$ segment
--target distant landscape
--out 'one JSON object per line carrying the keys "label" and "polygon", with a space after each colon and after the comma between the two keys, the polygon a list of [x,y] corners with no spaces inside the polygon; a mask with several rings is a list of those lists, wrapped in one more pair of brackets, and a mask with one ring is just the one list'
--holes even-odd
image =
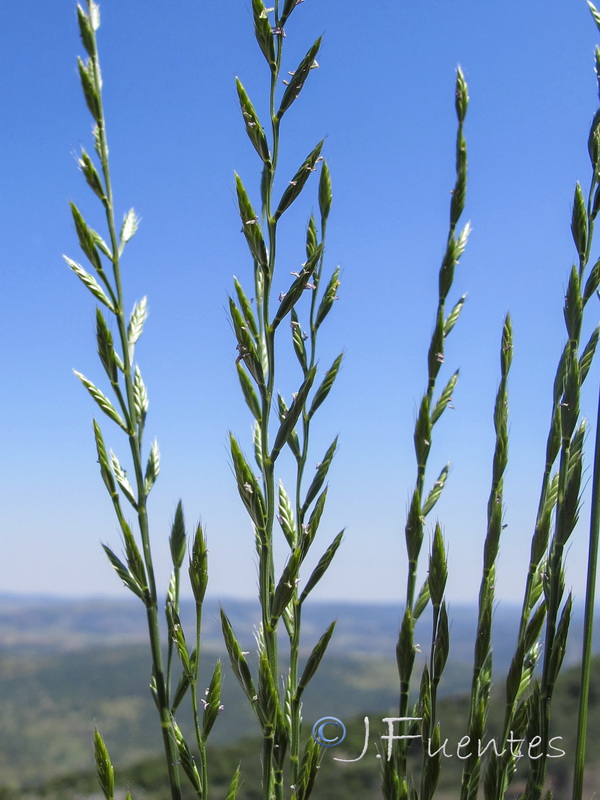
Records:
{"label": "distant landscape", "polygon": [[[150,669],[145,638],[145,617],[140,603],[95,598],[75,600],[0,595],[0,800],[92,797],[96,792],[90,739],[95,725],[102,730],[124,784],[137,786],[134,798],[153,797],[160,787],[160,776],[150,779],[159,760],[160,740],[148,687]],[[381,717],[394,712],[398,694],[395,649],[401,609],[389,604],[314,603],[305,611],[306,653],[333,619],[337,619],[336,631],[322,668],[306,695],[304,717],[307,727],[323,715],[343,719],[349,730],[343,757],[352,758],[362,752],[365,714],[370,717],[372,743],[384,732]],[[250,787],[259,781],[254,746],[247,743],[259,730],[228,667],[222,642],[216,601],[206,601],[202,672],[207,679],[218,657],[224,662],[223,711],[211,736],[213,772],[227,783],[227,776],[242,759],[248,790],[242,798],[251,800]],[[463,695],[468,692],[476,609],[458,605],[451,608],[451,653],[443,686],[444,702],[439,713],[445,736],[460,738],[465,717]],[[370,754],[359,763],[343,765],[327,757],[314,800],[333,796],[342,779],[361,784],[360,799],[378,796],[378,766],[373,743]],[[508,605],[499,605],[495,614],[494,648],[496,688],[500,690],[513,644],[518,610]],[[553,765],[564,778],[569,769],[569,744],[577,707],[578,675],[576,670],[566,670],[559,687],[560,721],[566,756]],[[256,603],[222,599],[244,648],[253,653],[257,611]],[[600,750],[600,669],[592,693],[590,754]],[[575,611],[566,663],[572,667],[578,663],[582,629],[582,613]],[[428,639],[428,619],[421,621],[415,640],[423,642],[423,659]],[[183,602],[182,623],[192,625],[192,606]],[[448,781],[455,777],[457,765],[447,758]],[[600,791],[600,781],[591,789]]]}

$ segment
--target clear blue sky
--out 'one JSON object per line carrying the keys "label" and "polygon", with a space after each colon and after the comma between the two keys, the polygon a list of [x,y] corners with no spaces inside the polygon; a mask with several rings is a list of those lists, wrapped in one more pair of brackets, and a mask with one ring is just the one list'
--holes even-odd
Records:
{"label": "clear blue sky", "polygon": [[[314,463],[337,432],[342,445],[331,471],[330,502],[316,549],[322,551],[342,526],[348,536],[320,590],[320,597],[399,601],[405,590],[404,518],[414,478],[413,421],[425,380],[425,356],[434,317],[437,272],[446,237],[449,195],[454,179],[454,71],[461,64],[469,84],[471,101],[466,128],[470,174],[465,220],[472,221],[473,235],[456,275],[454,299],[468,291],[468,306],[447,344],[445,374],[462,369],[454,407],[437,427],[430,462],[430,481],[448,459],[454,468],[438,510],[450,553],[449,597],[457,602],[476,598],[493,448],[492,406],[499,373],[498,347],[503,316],[512,311],[516,351],[511,382],[511,460],[507,474],[506,521],[497,591],[505,599],[520,596],[540,481],[554,369],[564,337],[561,300],[574,253],[569,227],[574,181],[588,185],[587,133],[598,103],[593,54],[598,35],[584,1],[556,0],[544,3],[418,0],[305,0],[289,21],[286,50],[291,70],[318,34],[325,34],[319,64],[283,125],[283,163],[291,173],[323,135],[335,192],[326,258],[330,269],[342,265],[340,297],[323,333],[322,365],[344,348],[346,363],[319,421]],[[150,396],[149,437],[158,436],[163,468],[151,502],[157,559],[166,566],[168,526],[180,496],[190,524],[201,515],[209,535],[212,595],[254,596],[256,584],[253,538],[235,488],[225,442],[231,428],[250,452],[250,420],[235,377],[235,344],[225,310],[233,273],[249,284],[250,265],[235,205],[232,173],[237,170],[257,196],[258,162],[241,123],[233,82],[238,74],[259,109],[264,109],[266,67],[254,41],[249,0],[220,4],[104,0],[100,36],[113,175],[120,210],[135,206],[143,221],[125,259],[128,303],[147,293],[151,315],[137,353]],[[62,252],[79,259],[67,201],[78,202],[92,225],[100,226],[99,210],[77,169],[75,155],[83,144],[91,152],[90,119],[80,94],[75,59],[82,52],[72,0],[4,4],[0,13],[0,172],[2,176],[0,325],[2,390],[0,394],[0,590],[72,594],[125,592],[103,556],[100,541],[119,549],[117,528],[97,468],[91,429],[93,404],[72,374],[73,367],[100,381],[102,371],[95,354],[93,301],[62,261]],[[316,197],[309,186],[291,218],[288,251],[293,253]],[[569,552],[568,582],[582,596],[585,527]],[[582,407],[594,422],[598,369],[594,369]],[[125,442],[111,434],[110,446],[124,454]],[[590,303],[587,330],[596,322],[597,308]]]}

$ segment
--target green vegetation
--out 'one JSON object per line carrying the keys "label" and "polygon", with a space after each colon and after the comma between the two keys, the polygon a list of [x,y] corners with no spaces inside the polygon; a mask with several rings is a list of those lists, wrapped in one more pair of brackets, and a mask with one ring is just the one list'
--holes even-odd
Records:
{"label": "green vegetation", "polygon": [[[336,623],[331,621],[301,666],[302,622],[305,601],[326,572],[342,540],[343,531],[336,536],[300,588],[302,566],[312,550],[328,495],[327,476],[337,448],[337,435],[326,450],[312,476],[307,466],[309,457],[314,460],[310,434],[315,414],[327,399],[341,367],[341,353],[326,370],[319,369],[318,337],[338,295],[339,267],[330,275],[323,275],[326,228],[332,200],[330,172],[322,156],[323,139],[315,145],[280,190],[278,163],[283,141],[282,132],[312,70],[316,69],[321,37],[314,42],[298,65],[288,63],[284,45],[286,24],[298,4],[296,0],[286,0],[267,10],[261,0],[251,1],[256,40],[267,64],[269,125],[264,127],[242,83],[236,78],[237,91],[246,132],[260,161],[260,215],[256,213],[242,179],[236,174],[236,190],[242,228],[254,267],[249,292],[235,278],[235,297],[229,297],[229,309],[238,349],[237,369],[243,396],[253,419],[254,466],[247,461],[236,437],[230,433],[230,451],[239,495],[249,515],[255,535],[261,620],[256,634],[257,664],[253,671],[225,611],[221,612],[224,638],[232,668],[262,729],[262,793],[267,798],[301,800],[309,799],[319,769],[320,747],[301,725],[305,692],[318,670],[333,633]],[[305,253],[298,254],[289,288],[278,294],[277,286],[286,285],[290,279],[282,276],[277,252],[281,242],[280,223],[319,167],[318,199],[319,219],[311,214],[305,233]],[[288,361],[291,342],[299,373],[286,393],[277,387],[283,367]],[[276,535],[283,535],[288,551],[284,567],[276,568]],[[289,451],[292,457],[291,480],[286,479],[291,468],[282,466]]]}
{"label": "green vegetation", "polygon": [[[246,132],[261,161],[261,218],[257,215],[241,178],[236,175],[236,190],[243,232],[253,263],[253,290],[247,295],[238,279],[229,306],[238,349],[237,370],[244,399],[254,419],[254,468],[249,465],[235,436],[230,434],[231,455],[238,491],[254,527],[259,567],[260,624],[257,635],[258,661],[255,678],[225,610],[221,611],[223,634],[231,665],[263,731],[262,782],[266,796],[284,798],[284,775],[295,799],[309,798],[319,767],[320,749],[312,737],[302,733],[302,702],[305,689],[315,675],[336,626],[331,622],[300,669],[301,623],[304,602],[325,573],[341,541],[342,532],[332,541],[300,591],[300,571],[316,536],[327,498],[326,477],[337,447],[337,438],[330,444],[310,482],[305,477],[312,419],[332,389],[343,359],[340,354],[318,380],[317,337],[335,302],[340,270],[325,278],[321,288],[326,225],[332,198],[329,170],[321,155],[322,141],[310,151],[280,196],[276,183],[282,123],[317,63],[320,38],[309,49],[279,94],[283,56],[284,27],[298,2],[290,0],[267,11],[261,0],[252,2],[256,38],[269,70],[270,139],[266,134],[253,105],[239,79],[236,87]],[[78,6],[79,29],[88,60],[78,62],[83,95],[94,122],[96,161],[83,149],[78,163],[88,185],[103,207],[107,240],[88,224],[73,202],[71,208],[80,246],[93,273],[66,256],[66,262],[100,304],[96,310],[98,355],[110,387],[110,396],[81,373],[76,373],[101,411],[128,437],[130,483],[125,462],[107,449],[100,424],[94,419],[94,435],[102,479],[110,497],[124,542],[124,561],[107,544],[103,547],[118,576],[145,607],[151,659],[151,693],[157,706],[172,800],[181,800],[181,769],[199,798],[207,797],[209,785],[206,743],[221,708],[221,663],[217,662],[206,694],[199,696],[202,608],[207,585],[207,546],[202,528],[198,524],[192,544],[188,573],[196,611],[192,646],[188,645],[180,615],[180,582],[188,542],[181,502],[176,510],[170,540],[173,570],[165,605],[168,633],[163,653],[159,623],[159,600],[151,548],[148,497],[159,474],[160,456],[156,440],[147,451],[143,440],[149,396],[134,352],[148,314],[145,297],[127,316],[122,276],[122,256],[139,223],[132,208],[117,231],[97,40],[100,18],[99,5],[88,0],[86,10]],[[306,230],[306,261],[299,263],[289,290],[275,297],[274,282],[279,223],[321,162],[318,190],[319,222],[312,215]],[[276,389],[275,375],[280,369],[281,334],[288,322],[300,376],[287,401]],[[99,783],[108,800],[114,795],[114,771],[101,734],[95,731],[95,754]],[[276,474],[276,462],[288,446],[295,461],[293,491],[288,492]],[[289,557],[277,578],[273,543],[276,522],[289,546]],[[186,696],[191,704],[196,758],[179,722],[181,705]],[[285,663],[280,658],[282,628],[288,645]],[[137,520],[137,538],[126,516],[131,507]],[[232,774],[230,798],[237,796],[238,772]],[[174,654],[181,664],[175,683]],[[279,681],[284,670],[286,674],[283,691]]]}
{"label": "green vegetation", "polygon": [[[251,280],[235,281],[229,309],[238,352],[236,367],[243,398],[254,421],[253,460],[248,460],[237,437],[230,433],[230,455],[238,491],[253,526],[258,564],[259,608],[255,659],[245,649],[249,633],[240,634],[223,608],[220,615],[228,661],[261,733],[260,758],[241,766],[208,748],[208,738],[222,708],[222,667],[201,657],[203,607],[208,580],[207,545],[199,524],[189,544],[188,575],[195,608],[191,625],[182,621],[180,591],[188,540],[181,502],[174,516],[170,538],[172,572],[164,606],[166,637],[161,630],[162,600],[155,581],[147,500],[160,471],[158,443],[143,443],[149,396],[134,354],[147,314],[145,298],[126,315],[121,258],[138,225],[134,210],[127,212],[119,231],[115,219],[97,42],[100,14],[94,0],[87,0],[87,10],[77,7],[81,36],[88,58],[78,63],[83,93],[94,122],[94,159],[83,149],[78,163],[105,216],[105,239],[70,205],[79,242],[92,273],[68,257],[67,263],[99,303],[96,312],[97,346],[108,394],[80,373],[76,373],[98,407],[127,440],[127,463],[108,450],[100,423],[93,421],[98,464],[123,538],[124,561],[106,544],[104,550],[122,582],[143,604],[148,629],[150,686],[164,751],[162,778],[130,777],[132,789],[158,784],[176,800],[213,797],[307,800],[315,790],[327,793],[327,773],[339,793],[341,780],[302,720],[309,706],[307,687],[315,684],[336,625],[332,621],[307,650],[303,625],[305,601],[329,568],[343,537],[339,532],[306,578],[302,569],[314,542],[328,496],[327,475],[338,445],[335,437],[309,480],[307,473],[313,419],[334,385],[343,358],[340,354],[324,370],[319,364],[319,334],[337,298],[339,271],[324,275],[325,234],[332,201],[331,177],[322,156],[323,140],[315,145],[280,190],[278,165],[284,129],[316,63],[321,41],[318,37],[298,64],[284,64],[286,27],[301,0],[275,0],[274,9],[252,0],[253,33],[266,64],[269,125],[264,126],[242,83],[236,82],[244,128],[260,162],[259,203],[237,175],[235,185],[240,218],[252,265]],[[552,750],[553,733],[564,721],[555,703],[568,640],[574,598],[565,594],[564,556],[580,514],[586,423],[580,411],[581,387],[589,374],[600,334],[600,326],[584,341],[584,314],[600,287],[600,261],[591,264],[594,222],[600,208],[600,111],[594,116],[588,140],[591,171],[588,195],[576,184],[571,225],[577,261],[570,271],[564,304],[566,342],[558,360],[550,407],[550,430],[516,638],[503,691],[494,695],[493,632],[496,561],[502,533],[504,473],[508,462],[508,383],[513,347],[510,317],[506,316],[500,342],[500,380],[493,416],[495,442],[470,689],[466,702],[442,701],[441,689],[450,650],[450,625],[445,592],[448,570],[441,523],[434,524],[429,554],[424,554],[425,526],[444,489],[449,468],[446,464],[432,482],[428,466],[433,434],[448,407],[459,376],[456,370],[438,387],[446,356],[446,341],[459,319],[465,297],[452,298],[454,273],[467,244],[470,224],[459,229],[467,194],[467,148],[464,129],[470,97],[461,69],[456,74],[456,180],[451,194],[449,229],[440,270],[433,333],[426,354],[427,382],[417,413],[414,435],[416,474],[405,527],[408,574],[402,619],[396,649],[399,733],[370,769],[380,774],[385,800],[439,800],[460,785],[460,800],[498,800],[517,795],[524,800],[540,800],[564,789],[571,778],[563,762],[556,766]],[[280,221],[320,170],[316,193],[320,217],[311,216],[303,233],[305,244],[287,291],[279,293]],[[573,798],[582,800],[592,639],[586,635],[581,676],[565,690],[583,693],[578,715]],[[94,731],[96,775],[106,800],[115,798],[115,769],[101,733]],[[585,630],[592,632],[600,493],[594,491]],[[495,730],[501,751],[472,749],[464,759],[451,760],[442,750],[447,735],[464,744],[488,740]],[[120,732],[139,718],[136,705],[121,704],[112,722]],[[372,779],[347,765],[348,793],[364,792]],[[417,658],[416,624],[422,616],[430,628],[424,662]],[[502,743],[518,740],[537,743],[524,756]],[[284,565],[276,563],[276,537],[281,537],[287,552]],[[291,364],[296,374],[286,392],[278,387],[281,376],[288,378]],[[600,487],[600,444],[594,471],[594,487]],[[600,14],[589,4],[599,28]]]}
{"label": "green vegetation", "polygon": [[[387,731],[382,721],[386,707],[367,703],[368,692],[355,687],[356,706],[365,709],[361,715],[350,716],[340,712],[349,732],[344,743],[328,752],[322,762],[318,784],[314,796],[320,800],[344,797],[359,797],[369,800],[380,797],[379,778],[380,768],[375,749],[377,738]],[[564,796],[572,776],[576,743],[575,724],[580,686],[579,667],[565,670],[559,682],[555,699],[556,724],[552,734],[564,738],[555,744],[565,750],[567,756],[553,760],[548,775],[559,798]],[[244,800],[260,799],[260,770],[255,755],[259,740],[256,736],[209,747],[208,756],[213,782],[214,797],[219,800],[225,796],[229,776],[240,762],[245,776],[238,796]],[[119,740],[119,725],[115,723],[107,738],[114,746],[114,751],[126,754],[117,761],[121,784],[131,789],[134,796],[151,800],[163,797],[168,789],[164,769],[152,749],[160,747],[160,737],[156,735],[144,752],[145,757],[136,756],[136,751]],[[0,784],[0,799],[5,800],[29,800],[90,797],[97,792],[96,776],[90,771],[73,769],[51,779],[30,778],[19,788]],[[455,798],[461,782],[461,763],[456,757],[456,746],[465,732],[464,724],[469,699],[465,696],[440,699],[439,715],[443,725],[443,738],[448,739],[447,754],[454,753],[453,758],[445,758],[438,788],[439,800]],[[600,745],[600,694],[594,688],[590,696],[589,719],[590,754],[597,752]],[[335,696],[335,686],[352,672],[356,665],[347,663],[347,669],[337,671],[333,682],[326,676],[316,678],[314,689],[319,698]],[[492,694],[489,731],[485,739],[486,744],[495,733],[498,742],[502,725],[502,706],[498,692]],[[360,761],[346,764],[334,761],[332,757],[357,758],[364,748],[364,716],[369,713],[371,746]],[[600,780],[600,770],[593,756],[589,754],[586,772],[586,792],[591,793]],[[78,743],[74,728],[57,736],[57,747],[66,745],[66,735],[83,750],[90,747],[90,724]],[[526,774],[526,764],[520,763],[510,797],[516,797]],[[595,659],[592,666],[592,687],[600,685],[600,661]],[[419,770],[417,755],[409,754],[410,769]],[[112,706],[103,717],[107,722],[116,708]],[[33,720],[24,720],[26,730],[33,726]],[[98,654],[91,651],[88,658],[91,664]],[[121,674],[131,665],[121,663]],[[362,675],[363,681],[370,680],[366,670]],[[118,673],[108,670],[109,680]],[[93,690],[89,693],[95,702],[97,695]],[[70,720],[76,724],[77,713]]]}
{"label": "green vegetation", "polygon": [[[86,601],[54,602],[47,605],[33,599],[30,603],[0,604],[0,683],[2,691],[0,738],[0,790],[18,797],[34,796],[55,787],[69,798],[69,782],[88,792],[96,791],[95,777],[89,774],[93,725],[99,726],[115,759],[118,775],[138,774],[130,785],[141,785],[144,765],[151,765],[147,780],[162,786],[155,773],[160,770],[160,735],[154,723],[155,710],[147,701],[148,653],[139,629],[136,642],[110,643],[116,619],[128,635],[143,623],[143,612],[132,602]],[[333,714],[347,723],[348,743],[325,756],[321,776],[332,783],[342,770],[349,781],[378,780],[373,745],[369,756],[354,765],[330,764],[332,756],[355,757],[363,750],[363,716],[369,713],[372,743],[385,730],[381,718],[396,711],[395,659],[388,646],[398,622],[398,610],[392,606],[342,605],[337,606],[338,616],[335,639],[307,697],[303,715],[309,726],[324,715]],[[259,728],[232,673],[226,667],[223,678],[222,701],[225,707],[214,729],[209,764],[235,765],[243,758],[245,791],[250,785]],[[445,735],[453,742],[463,735],[469,680],[469,658],[474,638],[477,609],[451,606],[452,647],[441,688],[440,713]],[[566,658],[571,667],[565,674],[556,699],[558,719],[568,740],[567,757],[554,765],[572,769],[574,718],[578,692],[576,664],[582,641],[582,614],[579,608],[573,620],[572,643]],[[496,611],[493,645],[499,674],[508,669],[510,649],[516,635],[517,609],[501,606]],[[206,666],[200,673],[200,685],[208,686],[211,664],[225,654],[216,605],[208,604],[203,635]],[[315,602],[307,611],[304,622],[314,639],[333,608]],[[252,627],[255,610],[253,603],[229,603],[235,628]],[[592,688],[589,754],[596,752],[600,726],[597,691]],[[501,726],[498,681],[490,725],[497,733]],[[458,777],[457,764],[448,760],[441,778],[444,786]],[[182,603],[183,625],[194,618],[193,606]],[[419,642],[426,636],[428,621],[422,619],[415,633]],[[189,713],[180,720],[185,727],[192,723]],[[327,790],[319,780],[315,797]],[[19,630],[24,639],[13,641]]]}
{"label": "green vegetation", "polygon": [[[108,451],[100,424],[94,419],[93,426],[97,455],[102,479],[111,500],[123,540],[125,562],[107,545],[102,545],[111,564],[126,587],[141,601],[145,609],[151,660],[150,692],[157,707],[172,800],[181,799],[180,765],[200,798],[208,794],[206,742],[220,710],[221,666],[217,661],[207,691],[198,697],[202,608],[207,585],[207,547],[202,527],[198,525],[193,536],[188,567],[189,583],[195,602],[195,623],[189,648],[179,616],[181,569],[187,554],[188,540],[181,501],[176,509],[169,541],[173,567],[164,605],[168,634],[164,652],[159,620],[159,600],[151,548],[148,498],[160,472],[160,454],[156,439],[147,450],[143,442],[149,399],[139,366],[135,360],[135,346],[141,336],[147,316],[146,297],[136,303],[130,315],[126,313],[121,264],[126,246],[138,229],[138,219],[133,208],[126,213],[122,225],[117,227],[110,170],[108,140],[103,104],[103,86],[96,37],[100,24],[99,5],[89,0],[86,9],[76,6],[82,43],[87,54],[87,61],[77,60],[85,103],[93,119],[94,148],[99,168],[84,148],[78,162],[86,183],[102,206],[107,240],[88,224],[74,202],[70,206],[80,246],[94,274],[87,272],[80,264],[65,256],[68,265],[96,299],[96,334],[99,360],[109,384],[112,399],[80,372],[75,373],[99,408],[127,437],[132,484],[126,467],[112,450]],[[95,730],[95,752],[98,780],[108,800],[114,795],[114,772],[100,732]],[[191,708],[194,745],[199,753],[196,762],[175,715],[186,694]],[[127,518],[130,508],[136,517],[137,538]],[[181,665],[177,682],[173,676],[175,653]]]}

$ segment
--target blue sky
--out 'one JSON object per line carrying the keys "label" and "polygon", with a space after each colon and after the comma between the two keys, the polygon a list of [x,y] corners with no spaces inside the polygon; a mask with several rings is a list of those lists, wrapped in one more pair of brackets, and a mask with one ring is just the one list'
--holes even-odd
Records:
{"label": "blue sky", "polygon": [[[499,373],[498,347],[504,314],[511,310],[516,351],[510,387],[511,456],[506,481],[506,521],[497,586],[501,599],[520,597],[539,487],[555,366],[564,337],[562,295],[575,254],[569,228],[574,181],[589,185],[588,128],[598,102],[593,64],[597,31],[585,3],[554,0],[544,3],[429,2],[305,0],[288,23],[286,65],[292,70],[317,35],[325,35],[319,65],[284,122],[282,168],[291,174],[323,135],[335,199],[328,232],[327,265],[342,267],[340,298],[322,336],[322,366],[344,349],[345,366],[317,424],[314,463],[337,432],[341,446],[330,474],[330,501],[316,548],[320,552],[343,526],[348,536],[318,594],[325,598],[401,600],[405,581],[404,518],[414,478],[412,427],[425,380],[425,356],[434,319],[437,272],[446,237],[450,191],[454,180],[454,72],[460,63],[469,84],[471,102],[466,127],[470,176],[464,220],[472,220],[473,236],[458,268],[453,299],[468,291],[464,314],[447,344],[445,374],[462,369],[453,406],[435,430],[430,480],[451,460],[452,474],[438,509],[450,556],[449,598],[457,602],[476,598],[493,448],[492,406]],[[147,294],[151,313],[137,354],[150,395],[149,436],[159,438],[163,467],[151,501],[155,547],[165,584],[168,525],[181,496],[189,523],[201,517],[210,539],[211,595],[255,596],[256,572],[252,534],[237,494],[225,444],[231,428],[250,452],[250,420],[235,377],[235,344],[225,309],[234,274],[249,286],[250,265],[236,209],[232,172],[237,169],[256,198],[259,165],[241,124],[233,78],[238,75],[261,113],[265,106],[266,70],[253,36],[250,3],[244,0],[219,7],[179,0],[175,3],[104,0],[99,34],[117,208],[135,207],[143,221],[123,264],[128,302]],[[0,587],[1,591],[120,594],[124,591],[101,552],[100,541],[119,549],[118,531],[97,470],[91,429],[92,403],[72,374],[73,367],[99,381],[102,373],[95,354],[93,301],[63,263],[61,253],[80,258],[67,203],[77,201],[92,225],[100,228],[99,210],[75,165],[79,148],[92,149],[90,120],[77,83],[76,56],[82,52],[72,0],[4,5],[0,13],[0,77],[2,206],[0,248],[1,433]],[[310,184],[290,215],[285,252],[301,261],[302,231],[317,196]],[[568,582],[582,596],[586,527],[570,547]],[[582,406],[594,426],[598,369],[593,369]],[[590,303],[587,331],[597,322],[597,307]],[[126,443],[106,434],[118,454]]]}

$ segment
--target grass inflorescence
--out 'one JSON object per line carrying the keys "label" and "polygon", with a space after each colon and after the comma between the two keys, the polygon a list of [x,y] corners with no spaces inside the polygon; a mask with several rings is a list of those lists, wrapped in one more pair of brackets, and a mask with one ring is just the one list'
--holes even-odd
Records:
{"label": "grass inflorescence", "polygon": [[[222,614],[223,630],[232,668],[256,714],[263,733],[263,795],[265,799],[286,797],[286,782],[293,798],[308,799],[315,783],[321,752],[316,742],[302,731],[302,695],[318,669],[336,625],[331,622],[301,668],[300,659],[302,608],[305,600],[326,572],[342,540],[342,531],[335,537],[303,584],[300,571],[313,546],[327,499],[327,476],[338,445],[334,437],[312,477],[307,476],[311,427],[314,416],[331,391],[343,361],[341,353],[325,371],[318,370],[318,335],[337,298],[339,270],[324,276],[325,233],[332,200],[330,171],[322,156],[323,140],[314,145],[280,195],[276,183],[283,125],[294,111],[294,105],[316,67],[321,38],[314,42],[280,89],[285,53],[286,25],[297,4],[291,1],[267,10],[261,0],[252,0],[255,38],[266,61],[268,80],[269,123],[267,133],[242,82],[235,80],[245,130],[260,160],[260,210],[257,214],[241,176],[234,176],[243,234],[253,263],[252,292],[245,291],[239,279],[234,279],[235,294],[228,301],[238,349],[237,370],[243,396],[254,422],[254,467],[247,459],[235,435],[230,435],[231,456],[239,494],[252,522],[258,559],[261,624],[256,639],[258,651],[255,678],[224,610]],[[277,259],[280,220],[306,187],[316,184],[319,219],[311,214],[305,232],[305,252],[297,254],[298,265],[289,278],[281,274]],[[284,349],[291,341],[299,379],[287,396],[276,389],[276,375],[286,358]],[[275,560],[275,536],[282,536],[290,553],[278,575]],[[292,456],[293,485],[287,487],[277,471],[284,454]],[[284,671],[280,650],[285,646],[288,668]],[[290,283],[281,293],[275,287]],[[256,298],[254,309],[248,294]]]}
{"label": "grass inflorescence", "polygon": [[[264,125],[242,81],[235,82],[244,129],[258,159],[258,192],[236,173],[235,196],[251,268],[242,279],[234,278],[228,307],[237,350],[235,365],[243,399],[253,421],[253,436],[247,447],[232,431],[228,447],[238,493],[250,520],[257,556],[260,623],[255,635],[255,658],[245,649],[248,632],[235,631],[224,607],[221,611],[222,632],[231,668],[261,728],[261,793],[264,800],[307,800],[314,792],[323,750],[302,724],[302,702],[333,638],[335,621],[326,628],[306,658],[301,659],[303,606],[334,560],[344,534],[340,531],[305,572],[308,555],[312,557],[327,499],[329,473],[339,442],[335,435],[311,475],[314,416],[328,399],[344,361],[342,353],[323,369],[319,361],[320,333],[337,299],[341,272],[325,270],[325,241],[333,188],[321,140],[297,158],[298,167],[279,189],[284,129],[318,66],[321,37],[312,42],[298,64],[288,64],[284,38],[302,0],[275,0],[274,9],[251,0],[253,33],[265,63],[268,122]],[[101,13],[93,0],[76,9],[86,58],[77,62],[85,102],[94,122],[94,156],[82,149],[78,165],[103,211],[105,236],[90,226],[74,202],[70,210],[87,267],[66,256],[66,262],[96,300],[96,340],[105,389],[77,371],[78,379],[127,445],[125,457],[107,448],[103,426],[94,418],[93,429],[98,465],[122,535],[124,556],[103,545],[115,573],[145,607],[151,662],[150,690],[158,711],[171,798],[181,800],[184,778],[197,798],[207,798],[211,787],[206,742],[221,710],[221,664],[215,664],[208,689],[199,695],[202,610],[208,582],[207,543],[201,524],[188,537],[182,504],[177,505],[169,537],[172,572],[162,605],[155,578],[147,501],[161,470],[158,444],[144,439],[149,400],[135,350],[149,312],[145,297],[126,314],[122,267],[123,256],[140,223],[133,208],[116,224],[97,41]],[[600,326],[582,340],[585,313],[600,287],[600,260],[591,265],[594,225],[600,206],[600,110],[593,119],[588,141],[592,172],[587,196],[577,182],[570,225],[577,259],[570,271],[563,310],[566,338],[554,378],[548,438],[517,635],[504,690],[501,742],[516,739],[541,742],[540,751],[528,751],[525,787],[519,800],[551,798],[546,775],[554,693],[566,650],[573,600],[565,585],[565,553],[580,516],[586,423],[580,411],[582,385],[588,376],[600,336]],[[451,643],[446,587],[449,568],[442,524],[437,519],[428,533],[426,525],[448,481],[449,463],[430,481],[429,460],[434,430],[449,406],[460,375],[456,369],[438,386],[445,368],[446,341],[460,318],[466,296],[453,298],[455,273],[469,236],[471,224],[461,225],[467,190],[467,153],[464,129],[470,95],[460,68],[455,81],[456,137],[456,180],[451,194],[449,228],[439,274],[433,331],[426,355],[427,381],[416,415],[413,439],[416,473],[404,527],[407,569],[403,615],[396,647],[399,729],[382,761],[382,793],[385,800],[435,800],[443,764],[443,732],[438,697]],[[468,742],[482,742],[488,733],[493,681],[492,635],[497,562],[503,527],[505,473],[508,465],[508,381],[513,353],[512,319],[506,315],[501,335],[500,378],[493,415],[495,437],[466,728]],[[573,800],[582,800],[600,509],[600,437],[598,431],[593,482],[584,645]],[[510,796],[521,753],[474,748],[463,758],[460,800],[502,800]],[[282,272],[280,220],[312,190],[318,209],[303,229],[304,246],[290,275]],[[94,732],[94,751],[98,781],[107,800],[115,797],[115,777],[110,755],[100,732]],[[417,679],[415,625],[427,609],[431,614],[431,636],[426,661]],[[185,632],[179,615],[185,559],[196,614],[194,630]],[[238,767],[231,778],[226,800],[243,796],[243,776]],[[188,737],[177,719],[184,700],[190,704],[193,731]],[[413,738],[420,741],[420,768],[415,772],[408,745]],[[297,377],[283,389],[280,376],[289,377],[291,360]],[[158,617],[164,611],[167,639],[163,642]],[[284,564],[275,557],[280,543],[287,549]],[[599,29],[600,13],[588,2]],[[423,547],[427,534],[431,537],[427,558]]]}
{"label": "grass inflorescence", "polygon": [[[403,720],[391,758],[383,760],[382,792],[386,800],[412,797],[417,790],[407,774],[409,737],[417,735],[416,719],[421,721],[423,742],[439,742],[439,724],[436,717],[437,692],[449,650],[449,626],[445,595],[447,572],[446,556],[441,527],[436,523],[432,545],[427,578],[417,593],[417,578],[427,517],[434,508],[445,486],[450,466],[445,465],[430,488],[426,490],[427,467],[434,427],[449,406],[459,375],[457,370],[452,374],[436,398],[437,380],[445,360],[445,342],[458,320],[466,298],[461,295],[448,313],[446,305],[453,286],[456,266],[466,247],[470,229],[469,222],[457,233],[457,228],[464,210],[467,180],[467,155],[464,125],[469,101],[467,84],[460,68],[456,74],[455,103],[458,125],[456,144],[456,178],[451,200],[449,231],[438,279],[438,297],[434,328],[427,355],[427,385],[419,406],[413,437],[416,460],[416,479],[410,502],[405,529],[405,537],[408,567],[405,608],[396,648],[400,688],[398,717]],[[414,638],[415,624],[430,602],[433,612],[430,659],[422,674],[418,701],[411,710],[409,698],[417,648]],[[421,780],[422,798],[433,797],[441,766],[439,754],[431,758],[425,756]]]}
{"label": "grass inflorescence", "polygon": [[[88,60],[79,59],[78,66],[85,101],[93,119],[95,159],[83,149],[78,162],[86,181],[103,207],[108,240],[90,227],[74,203],[70,206],[81,249],[91,266],[91,273],[67,256],[66,262],[100,304],[96,310],[96,332],[98,355],[112,393],[112,398],[81,373],[75,372],[103,414],[124,433],[128,444],[128,464],[107,448],[101,424],[94,419],[93,428],[100,474],[110,497],[123,539],[124,561],[106,544],[105,553],[123,584],[142,601],[146,611],[152,666],[150,689],[158,711],[172,798],[178,800],[181,796],[180,769],[187,776],[198,798],[208,795],[206,741],[220,709],[221,666],[216,664],[209,687],[202,697],[203,714],[199,714],[198,679],[202,606],[207,584],[207,547],[202,527],[198,524],[191,545],[188,568],[190,584],[196,607],[196,627],[191,648],[186,640],[179,616],[180,575],[186,557],[188,541],[181,502],[177,507],[170,535],[172,574],[166,593],[165,609],[168,637],[165,662],[159,625],[159,599],[152,556],[148,499],[160,471],[160,455],[157,442],[144,446],[144,430],[149,403],[148,392],[135,357],[136,344],[142,334],[148,311],[146,298],[136,302],[130,315],[126,314],[121,261],[126,247],[139,225],[134,209],[126,213],[121,227],[117,226],[109,164],[107,135],[102,98],[102,81],[97,46],[100,12],[96,2],[88,0],[87,9],[77,8],[79,29]],[[95,755],[100,785],[107,800],[114,796],[114,773],[107,749],[98,730],[95,735]],[[188,693],[191,701],[194,724],[193,741],[200,757],[196,760],[176,718],[177,709]],[[174,682],[174,654],[179,660],[179,678]],[[133,513],[137,523],[137,536],[127,516]]]}

